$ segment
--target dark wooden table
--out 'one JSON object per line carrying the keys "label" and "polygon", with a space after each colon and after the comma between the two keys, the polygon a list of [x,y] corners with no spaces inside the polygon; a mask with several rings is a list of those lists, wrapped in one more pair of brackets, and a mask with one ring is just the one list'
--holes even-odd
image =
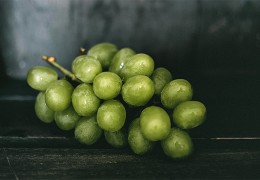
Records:
{"label": "dark wooden table", "polygon": [[219,140],[215,139],[209,140],[203,139],[195,140],[197,148],[194,154],[188,159],[177,161],[171,160],[158,151],[153,152],[144,156],[135,155],[128,149],[114,149],[106,147],[101,148],[97,145],[93,147],[84,147],[77,144],[73,139],[67,138],[0,138],[1,145],[0,166],[0,179],[84,179],[88,178],[103,179],[111,178],[120,179],[133,179],[137,178],[166,179],[260,179],[260,139],[223,139]]}

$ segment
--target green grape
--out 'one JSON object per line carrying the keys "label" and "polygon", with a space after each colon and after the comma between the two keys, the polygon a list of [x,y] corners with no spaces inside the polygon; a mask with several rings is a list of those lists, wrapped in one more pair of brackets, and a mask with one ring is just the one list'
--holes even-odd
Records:
{"label": "green grape", "polygon": [[48,67],[40,66],[36,66],[29,69],[29,71],[27,73],[27,82],[29,86],[36,90],[41,91],[45,91],[51,82],[52,82],[58,79],[58,75],[57,72],[52,69]]}
{"label": "green grape", "polygon": [[176,128],[172,128],[168,137],[160,142],[163,150],[166,155],[174,159],[179,159],[187,157],[192,154],[193,150],[193,143],[191,138],[188,133],[182,130]]}
{"label": "green grape", "polygon": [[149,77],[142,75],[138,75],[130,78],[123,84],[122,89],[122,97],[125,102],[130,105],[135,106],[143,106],[151,99],[154,94],[155,88],[154,90],[154,85],[152,81]]}
{"label": "green grape", "polygon": [[61,111],[55,112],[55,114],[54,119],[58,127],[63,130],[70,130],[74,128],[75,128],[76,125],[80,116],[77,114],[72,106],[70,106],[70,107],[64,110],[65,111]]}
{"label": "green grape", "polygon": [[176,79],[174,80],[173,80],[167,84],[166,84],[161,93],[161,101],[164,107],[171,109],[175,108],[179,103],[186,101],[191,100],[193,95],[193,90],[191,85],[187,80],[183,79]]}
{"label": "green grape", "polygon": [[100,100],[95,94],[91,85],[86,83],[84,83],[79,85],[74,89],[74,90],[72,94],[72,104],[76,112],[81,116],[91,116],[95,113],[96,113],[100,105]]}
{"label": "green grape", "polygon": [[120,130],[123,126],[125,122],[126,116],[126,111],[122,103],[116,100],[107,100],[109,101],[105,101],[99,108],[97,112],[97,120],[98,124],[102,129],[106,131],[113,132]]}
{"label": "green grape", "polygon": [[162,90],[166,84],[170,82],[172,79],[172,75],[170,71],[165,68],[161,67],[157,68],[156,68],[153,73],[152,72],[151,78],[154,83],[155,87],[155,93],[156,95],[160,95]]}
{"label": "green grape", "polygon": [[100,62],[94,58],[90,56],[84,55],[80,55],[82,56],[78,56],[72,63],[72,71],[78,79],[82,81],[82,82],[91,83],[92,83],[95,76],[102,72],[102,67]]}
{"label": "green grape", "polygon": [[78,122],[75,128],[74,135],[75,135],[75,139],[77,139],[80,143],[88,145],[91,145],[97,142],[100,138],[102,134],[102,129],[98,126],[96,118],[96,115],[94,115],[90,117],[81,117]]}
{"label": "green grape", "polygon": [[151,75],[154,69],[154,60],[150,56],[146,54],[140,53],[141,54],[136,54],[130,57],[128,61],[122,69],[121,73],[121,77],[122,77],[124,81],[131,77],[138,75],[142,75],[149,76]]}
{"label": "green grape", "polygon": [[132,49],[128,48],[123,48],[119,50],[114,56],[109,67],[109,71],[113,72],[119,75],[119,76],[121,75],[121,71],[124,66],[128,61],[131,58],[128,58],[136,54]]}
{"label": "green grape", "polygon": [[140,124],[141,130],[143,134],[148,140],[152,141],[156,141],[161,140],[166,138],[170,131],[171,127],[171,121],[169,116],[165,110],[160,107],[154,106],[149,106],[142,111],[140,117]]}
{"label": "green grape", "polygon": [[141,131],[140,123],[140,119],[138,118],[137,118],[133,121],[132,121],[129,127],[128,138],[128,143],[132,151],[136,154],[137,154],[141,155],[146,153],[150,151],[151,151],[154,146],[154,142],[147,140]]}
{"label": "green grape", "polygon": [[[172,80],[172,75],[170,71],[162,66],[155,69],[155,63],[153,58],[147,54],[141,53],[136,54],[136,52],[130,48],[122,48],[119,50],[115,44],[104,42],[92,46],[85,55],[81,55],[75,58],[71,65],[72,72],[59,65],[54,57],[45,56],[42,58],[52,65],[57,68],[67,76],[80,83],[75,89],[70,82],[64,79],[58,81],[58,76],[57,72],[50,68],[42,66],[36,66],[30,69],[27,74],[27,82],[30,87],[41,92],[37,95],[34,106],[36,115],[42,122],[51,123],[54,119],[57,126],[62,130],[68,131],[74,129],[74,135],[76,140],[83,144],[91,145],[98,141],[104,131],[104,136],[107,143],[113,147],[118,148],[129,146],[134,153],[141,155],[151,151],[156,143],[160,142],[163,152],[168,156],[174,159],[178,159],[187,157],[191,155],[193,151],[193,143],[189,134],[182,129],[189,129],[194,128],[200,125],[205,121],[207,111],[205,105],[198,101],[192,101],[193,91],[191,84],[186,79],[178,79]],[[172,121],[166,111],[162,107],[151,105],[143,109],[139,117],[133,120],[128,127],[128,132],[125,131],[126,121],[126,110],[123,104],[135,107],[139,107],[156,102],[160,96],[162,106],[168,109],[172,109]],[[177,127],[172,127],[170,123],[174,123]],[[119,98],[122,102],[114,99]],[[151,100],[155,94],[155,99]]]}
{"label": "green grape", "polygon": [[116,148],[121,148],[127,146],[127,137],[126,132],[122,129],[119,130],[114,132],[104,131],[104,135],[107,142],[107,143]]}
{"label": "green grape", "polygon": [[112,72],[103,72],[96,76],[93,82],[93,88],[95,95],[101,99],[106,100],[112,99],[118,96],[121,90],[122,82],[121,78],[116,74]]}
{"label": "green grape", "polygon": [[44,92],[40,92],[37,96],[35,102],[35,107],[34,105],[36,115],[41,121],[45,123],[49,123],[53,122],[54,118],[54,111],[53,111],[49,108],[48,107],[46,104],[45,99],[45,94]]}
{"label": "green grape", "polygon": [[101,43],[97,44],[90,48],[87,54],[88,55],[93,57],[99,61],[104,69],[107,69],[109,66],[112,60],[112,59],[118,50],[117,46],[111,43],[103,42],[105,43]]}
{"label": "green grape", "polygon": [[71,96],[74,88],[73,87],[67,80],[57,80],[53,82],[52,82],[46,90],[46,94],[45,97],[46,103],[49,108],[54,111],[62,111],[66,109],[70,106],[71,102]]}
{"label": "green grape", "polygon": [[176,107],[173,112],[173,122],[180,128],[185,129],[189,129],[194,128],[200,125],[205,121],[206,117],[206,108],[204,104],[198,101],[185,101],[176,106]]}

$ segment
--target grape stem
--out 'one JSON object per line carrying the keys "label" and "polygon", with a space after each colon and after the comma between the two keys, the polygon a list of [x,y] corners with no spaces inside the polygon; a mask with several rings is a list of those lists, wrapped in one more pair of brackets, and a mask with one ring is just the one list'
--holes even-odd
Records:
{"label": "grape stem", "polygon": [[84,48],[80,48],[80,55],[85,55],[86,53],[86,49]]}
{"label": "grape stem", "polygon": [[57,59],[55,57],[51,56],[45,56],[47,55],[43,56],[42,55],[42,59],[50,64],[59,70],[65,75],[69,77],[74,81],[81,83],[83,83],[78,79],[76,78],[75,74],[74,74],[59,64],[57,63]]}

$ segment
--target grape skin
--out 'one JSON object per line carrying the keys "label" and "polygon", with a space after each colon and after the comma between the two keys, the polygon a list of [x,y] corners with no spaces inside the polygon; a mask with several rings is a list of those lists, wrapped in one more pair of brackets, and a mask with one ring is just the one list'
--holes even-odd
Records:
{"label": "grape skin", "polygon": [[163,67],[158,67],[160,68],[156,68],[151,76],[152,81],[154,82],[155,88],[155,93],[156,95],[160,95],[164,86],[172,80],[172,76],[171,72],[167,69]]}
{"label": "grape skin", "polygon": [[34,67],[30,68],[27,74],[27,82],[30,87],[36,90],[41,91],[45,91],[51,82],[52,82],[58,79],[58,75],[57,72],[52,69],[48,67],[42,66],[36,66]]}
{"label": "grape skin", "polygon": [[117,100],[107,100],[109,101],[105,101],[99,108],[97,112],[97,120],[98,124],[102,129],[106,131],[113,132],[120,130],[124,125],[126,117],[126,112],[125,108],[122,103]]}
{"label": "grape skin", "polygon": [[128,144],[127,140],[126,133],[123,128],[119,130],[114,132],[104,131],[104,135],[107,142],[107,143],[116,148],[120,148],[124,147]]}
{"label": "grape skin", "polygon": [[142,75],[138,75],[130,78],[123,84],[122,89],[122,96],[124,101],[128,104],[134,106],[143,106],[151,99],[154,94],[155,88],[154,90],[154,85],[152,81],[149,77]]}
{"label": "grape skin", "polygon": [[92,57],[98,60],[101,64],[103,69],[108,69],[110,64],[112,60],[112,59],[117,52],[118,51],[118,47],[114,44],[105,42],[106,43],[100,43],[95,45],[91,47],[87,53],[87,55]]}
{"label": "grape skin", "polygon": [[101,99],[106,100],[112,99],[118,96],[121,90],[122,85],[122,81],[120,77],[116,74],[112,72],[103,72],[96,76],[93,82],[93,88],[95,95]]}
{"label": "grape skin", "polygon": [[128,143],[130,147],[135,154],[137,154],[141,155],[146,153],[152,150],[154,146],[154,142],[150,141],[147,139],[146,139],[141,130],[140,123],[140,118],[136,118],[136,119],[132,121],[129,127],[128,138]]}
{"label": "grape skin", "polygon": [[79,121],[76,127],[75,128],[74,134],[76,139],[81,143],[87,145],[91,145],[98,141],[98,140],[101,136],[103,132],[101,128],[98,125],[96,119],[96,115],[94,115],[90,117],[82,117]]}
{"label": "grape skin", "polygon": [[142,111],[140,117],[140,122],[141,130],[143,134],[148,140],[153,141],[158,141],[166,138],[170,131],[171,127],[171,121],[169,116],[166,111],[161,108],[157,106],[149,106]]}
{"label": "grape skin", "polygon": [[111,63],[109,67],[109,71],[112,72],[113,72],[119,75],[120,76],[121,76],[121,72],[126,63],[130,60],[129,56],[130,57],[136,54],[135,51],[129,48],[123,48],[119,50],[115,55],[111,61]]}
{"label": "grape skin", "polygon": [[204,104],[198,101],[186,101],[184,102],[179,104],[174,110],[172,115],[173,117],[173,121],[179,128],[186,129],[191,129],[197,127],[203,123],[205,121],[206,117],[206,108]]}
{"label": "grape skin", "polygon": [[54,119],[56,123],[57,126],[61,129],[67,131],[75,128],[76,125],[80,116],[77,114],[72,106],[71,106],[63,111],[61,111],[55,112]]}
{"label": "grape skin", "polygon": [[165,139],[161,141],[161,146],[165,154],[170,157],[174,159],[182,159],[187,157],[190,156],[193,151],[193,143],[191,138],[188,133],[180,129],[176,128],[172,128],[168,137]]}
{"label": "grape skin", "polygon": [[138,53],[140,54],[136,54],[130,57],[129,58],[129,59],[122,69],[121,74],[122,78],[124,81],[131,77],[138,75],[144,75],[149,77],[152,73],[154,70],[154,60],[149,55],[142,53]]}
{"label": "grape skin", "polygon": [[92,116],[98,109],[100,105],[100,100],[94,93],[92,85],[86,83],[82,83],[75,88],[72,94],[72,104],[76,112],[81,116]]}
{"label": "grape skin", "polygon": [[178,104],[182,102],[191,100],[193,96],[193,90],[191,85],[187,80],[183,79],[176,79],[169,82],[169,83],[165,85],[161,93],[161,102],[165,108],[171,109],[175,108]]}
{"label": "grape skin", "polygon": [[55,112],[50,109],[47,105],[45,101],[45,93],[43,92],[39,92],[39,93],[36,98],[35,102],[35,106],[34,107],[36,115],[41,121],[45,123],[49,123],[53,122],[54,118],[54,114]]}
{"label": "grape skin", "polygon": [[72,71],[79,80],[86,83],[92,83],[94,79],[98,74],[102,72],[102,67],[100,62],[94,58],[86,55],[80,55],[82,56],[78,56],[72,63]]}
{"label": "grape skin", "polygon": [[56,112],[57,111],[62,111],[66,109],[70,106],[71,102],[71,96],[74,88],[73,87],[67,80],[61,79],[62,80],[57,80],[51,83],[47,89],[46,90],[46,94],[45,98],[47,106],[52,110]]}

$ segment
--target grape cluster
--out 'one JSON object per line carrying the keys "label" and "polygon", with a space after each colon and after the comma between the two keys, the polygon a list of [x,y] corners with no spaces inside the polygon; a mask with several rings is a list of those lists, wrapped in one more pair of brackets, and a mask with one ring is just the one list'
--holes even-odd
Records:
{"label": "grape cluster", "polygon": [[135,154],[144,154],[152,150],[155,144],[160,144],[161,148],[166,155],[174,159],[188,157],[193,151],[193,143],[191,138],[186,130],[194,128],[200,125],[205,121],[206,115],[206,108],[202,102],[192,100],[193,94],[193,90],[191,85],[186,79],[173,79],[170,71],[163,67],[156,67],[154,59],[147,54],[141,53],[137,53],[130,48],[123,48],[119,49],[115,44],[105,42],[97,44],[74,59],[71,65],[71,71],[67,70],[59,65],[54,57],[43,56],[44,60],[56,67],[64,73],[65,77],[59,78],[57,72],[51,68],[46,66],[36,66],[31,68],[27,74],[27,83],[34,89],[39,91],[35,103],[35,111],[38,118],[45,123],[51,123],[54,121],[59,128],[65,131],[74,131],[75,138],[82,144],[91,145],[98,141],[103,135],[107,143],[116,148],[129,146]]}

